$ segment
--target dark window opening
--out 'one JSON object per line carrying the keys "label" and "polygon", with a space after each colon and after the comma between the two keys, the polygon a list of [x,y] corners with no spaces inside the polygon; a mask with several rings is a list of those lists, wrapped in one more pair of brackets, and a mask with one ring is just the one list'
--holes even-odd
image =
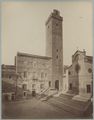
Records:
{"label": "dark window opening", "polygon": [[69,90],[72,90],[72,83],[70,83],[69,86]]}
{"label": "dark window opening", "polygon": [[57,22],[56,25],[57,26],[58,26]]}
{"label": "dark window opening", "polygon": [[15,98],[15,94],[12,94],[12,100],[16,99]]}
{"label": "dark window opening", "polygon": [[49,87],[51,87],[51,81],[49,81]]}
{"label": "dark window opening", "polygon": [[91,91],[91,86],[89,85],[87,85],[87,93],[90,93]]}
{"label": "dark window opening", "polygon": [[24,96],[26,96],[26,92],[24,92]]}
{"label": "dark window opening", "polygon": [[9,79],[11,79],[11,76],[9,76]]}
{"label": "dark window opening", "polygon": [[71,75],[71,72],[69,70],[68,74]]}
{"label": "dark window opening", "polygon": [[89,73],[92,73],[92,69],[90,67],[88,70]]}
{"label": "dark window opening", "polygon": [[25,84],[23,84],[22,88],[24,89],[22,90],[27,90],[27,85]]}
{"label": "dark window opening", "polygon": [[32,96],[35,97],[36,95],[36,91],[34,89],[32,92]]}

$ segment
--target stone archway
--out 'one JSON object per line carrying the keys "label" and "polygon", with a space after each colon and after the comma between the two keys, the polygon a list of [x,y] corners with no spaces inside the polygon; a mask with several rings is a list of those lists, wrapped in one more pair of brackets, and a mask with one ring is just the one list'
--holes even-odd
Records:
{"label": "stone archway", "polygon": [[59,90],[59,80],[56,80],[55,83],[55,89]]}

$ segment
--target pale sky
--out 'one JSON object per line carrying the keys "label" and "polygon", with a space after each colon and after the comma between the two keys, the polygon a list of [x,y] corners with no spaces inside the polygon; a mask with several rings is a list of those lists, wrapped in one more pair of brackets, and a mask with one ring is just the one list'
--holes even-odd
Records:
{"label": "pale sky", "polygon": [[65,1],[58,2],[60,1],[54,2],[50,2],[44,1],[46,2],[40,1],[42,2],[16,2],[18,1],[12,2],[3,2],[2,5],[2,15],[1,20],[2,26],[1,30],[2,54],[2,64],[14,64],[14,56],[16,56],[17,52],[17,51],[22,52],[33,54],[41,55],[45,55],[46,51],[44,50],[46,50],[45,45],[46,47],[46,32],[45,23],[47,19],[51,12],[55,9],[59,10],[61,15],[63,18],[63,50],[64,64],[66,65],[70,65],[71,63],[71,57],[77,49],[81,50],[85,49],[87,53],[87,55],[92,55],[92,35],[93,37],[92,28],[92,5],[91,0],[87,1],[82,0],[84,1],[83,2],[79,1],[77,2]]}

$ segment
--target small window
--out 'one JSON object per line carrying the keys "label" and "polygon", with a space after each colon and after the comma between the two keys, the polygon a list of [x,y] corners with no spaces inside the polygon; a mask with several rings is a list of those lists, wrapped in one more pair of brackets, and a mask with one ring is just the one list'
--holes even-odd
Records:
{"label": "small window", "polygon": [[57,51],[58,53],[58,48]]}
{"label": "small window", "polygon": [[69,70],[68,74],[71,75],[71,72]]}
{"label": "small window", "polygon": [[56,57],[58,60],[58,55]]}
{"label": "small window", "polygon": [[69,86],[69,90],[72,90],[72,83],[70,83]]}
{"label": "small window", "polygon": [[26,96],[26,92],[24,92],[24,96]]}
{"label": "small window", "polygon": [[27,85],[25,84],[23,84],[22,88],[24,89],[22,90],[27,90]]}
{"label": "small window", "polygon": [[89,73],[92,73],[92,69],[90,67],[88,70]]}
{"label": "small window", "polygon": [[49,87],[51,87],[51,81],[49,81]]}
{"label": "small window", "polygon": [[57,22],[56,25],[57,26],[58,26]]}
{"label": "small window", "polygon": [[91,91],[91,86],[89,85],[87,85],[87,93],[90,93]]}
{"label": "small window", "polygon": [[11,76],[9,76],[9,79],[11,79]]}

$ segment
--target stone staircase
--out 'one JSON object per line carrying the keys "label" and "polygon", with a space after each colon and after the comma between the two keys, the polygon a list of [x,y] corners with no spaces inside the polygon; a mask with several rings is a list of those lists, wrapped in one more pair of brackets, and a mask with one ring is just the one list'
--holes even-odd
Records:
{"label": "stone staircase", "polygon": [[90,109],[89,107],[91,103],[90,101],[86,102],[83,102],[72,100],[72,96],[64,95],[62,94],[58,97],[53,97],[47,100],[47,103],[52,105],[62,110],[64,110],[72,114],[78,118],[79,118],[79,116],[83,118],[84,117],[86,116],[84,116],[85,114],[84,115],[85,111],[88,111],[88,107]]}
{"label": "stone staircase", "polygon": [[45,101],[52,97],[53,96],[59,93],[58,92],[58,91],[54,89],[48,88],[46,90],[42,92],[39,96],[39,99],[41,99],[41,101]]}

